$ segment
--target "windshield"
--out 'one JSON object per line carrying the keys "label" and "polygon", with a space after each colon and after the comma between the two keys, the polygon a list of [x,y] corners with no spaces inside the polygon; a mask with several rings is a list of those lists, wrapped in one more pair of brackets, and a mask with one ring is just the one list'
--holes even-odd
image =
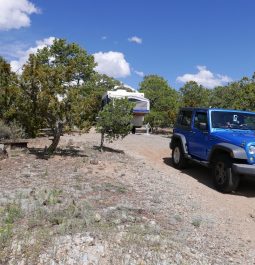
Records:
{"label": "windshield", "polygon": [[236,112],[212,111],[211,114],[211,118],[212,128],[217,128],[228,129],[226,128],[232,129],[251,130],[255,130],[255,114]]}

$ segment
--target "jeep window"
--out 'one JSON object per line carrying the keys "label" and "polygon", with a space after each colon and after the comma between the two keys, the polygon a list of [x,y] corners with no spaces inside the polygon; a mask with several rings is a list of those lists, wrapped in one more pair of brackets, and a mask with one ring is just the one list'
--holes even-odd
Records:
{"label": "jeep window", "polygon": [[215,128],[227,129],[228,128],[232,129],[247,130],[255,130],[255,114],[246,113],[238,112],[230,112],[216,111],[212,111],[211,114],[212,127]]}
{"label": "jeep window", "polygon": [[194,127],[202,131],[204,131],[208,129],[207,122],[207,113],[205,112],[196,112],[194,120]]}
{"label": "jeep window", "polygon": [[193,111],[184,111],[184,110],[180,112],[177,122],[178,125],[185,127],[189,127],[191,126],[192,112]]}

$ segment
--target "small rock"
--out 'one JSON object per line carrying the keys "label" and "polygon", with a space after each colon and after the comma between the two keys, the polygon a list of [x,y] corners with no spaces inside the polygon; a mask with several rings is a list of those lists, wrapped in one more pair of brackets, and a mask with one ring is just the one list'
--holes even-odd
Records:
{"label": "small rock", "polygon": [[30,171],[24,171],[21,173],[21,177],[26,178],[32,177],[31,176],[31,175]]}
{"label": "small rock", "polygon": [[113,223],[113,224],[117,225],[121,224],[121,220],[120,219],[116,219],[112,221]]}
{"label": "small rock", "polygon": [[47,199],[43,201],[42,204],[44,206],[50,205],[49,204],[49,199],[48,201]]}
{"label": "small rock", "polygon": [[127,219],[128,221],[134,223],[136,220],[136,218],[132,216],[128,216]]}
{"label": "small rock", "polygon": [[95,222],[100,222],[101,220],[102,219],[100,214],[96,213],[94,217]]}
{"label": "small rock", "polygon": [[190,249],[190,251],[192,254],[196,254],[196,251],[194,249]]}
{"label": "small rock", "polygon": [[250,213],[249,215],[251,218],[255,218],[255,214],[254,213]]}
{"label": "small rock", "polygon": [[149,226],[153,228],[157,225],[155,221],[153,220],[152,219],[149,223]]}
{"label": "small rock", "polygon": [[94,165],[98,165],[99,163],[98,159],[96,158],[94,158],[90,160],[90,164]]}

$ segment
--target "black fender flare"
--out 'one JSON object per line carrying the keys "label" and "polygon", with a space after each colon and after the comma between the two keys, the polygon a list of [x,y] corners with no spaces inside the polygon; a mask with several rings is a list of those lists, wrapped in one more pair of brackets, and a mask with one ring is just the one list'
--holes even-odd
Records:
{"label": "black fender flare", "polygon": [[184,154],[188,154],[187,147],[187,142],[185,136],[183,134],[175,133],[172,137],[172,139],[170,143],[170,149],[173,149],[174,147],[173,145],[175,140],[177,139],[181,142]]}
{"label": "black fender flare", "polygon": [[235,159],[247,160],[248,159],[247,156],[246,151],[242,148],[238,146],[228,143],[219,143],[215,145],[214,145],[210,152],[209,157],[208,156],[209,161],[211,161],[216,151],[223,151],[229,153],[230,157],[234,158]]}

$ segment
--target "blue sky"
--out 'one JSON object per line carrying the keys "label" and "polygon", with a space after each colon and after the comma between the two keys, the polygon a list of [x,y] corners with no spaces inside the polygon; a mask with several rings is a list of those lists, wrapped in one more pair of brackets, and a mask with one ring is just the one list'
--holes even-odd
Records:
{"label": "blue sky", "polygon": [[97,70],[110,75],[135,88],[139,87],[144,75],[157,74],[167,79],[170,85],[177,89],[187,81],[194,80],[210,88],[240,79],[244,76],[251,76],[255,70],[255,1],[251,0],[138,0],[74,0],[70,1],[58,0],[0,0],[0,54],[11,62],[14,70],[17,71],[25,61],[29,52],[35,52],[37,48],[51,43],[53,38],[64,38],[71,42],[76,42],[90,53],[95,55],[98,66]]}

